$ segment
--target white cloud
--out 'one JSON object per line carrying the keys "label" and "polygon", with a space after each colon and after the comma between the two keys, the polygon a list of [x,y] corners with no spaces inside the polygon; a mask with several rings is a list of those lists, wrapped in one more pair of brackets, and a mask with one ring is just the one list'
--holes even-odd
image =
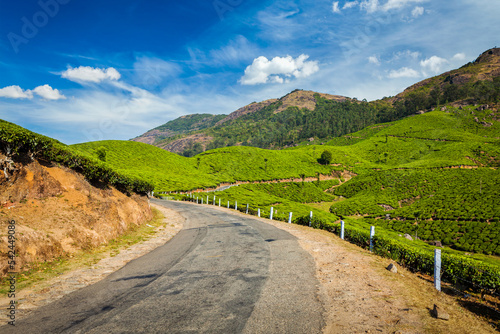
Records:
{"label": "white cloud", "polygon": [[36,87],[33,91],[34,92],[43,98],[47,100],[55,100],[66,99],[66,97],[60,93],[59,89],[54,89],[50,86],[47,84],[45,85]]}
{"label": "white cloud", "polygon": [[464,61],[466,59],[466,55],[463,53],[458,53],[456,54],[452,57],[452,61]]}
{"label": "white cloud", "polygon": [[378,9],[379,11],[379,1],[377,0],[365,0],[360,3],[360,8],[365,10],[369,13],[372,13],[377,11]]}
{"label": "white cloud", "polygon": [[380,65],[380,61],[377,56],[372,56],[368,57],[369,64],[370,63],[377,65]]}
{"label": "white cloud", "polygon": [[412,11],[412,15],[415,19],[416,18],[424,14],[424,9],[425,8],[419,6],[415,7]]}
{"label": "white cloud", "polygon": [[365,10],[369,13],[373,13],[378,11],[382,11],[386,12],[395,9],[400,9],[408,5],[415,3],[421,3],[431,1],[429,0],[388,0],[386,3],[382,4],[379,3],[379,0],[365,0],[360,3],[360,8]]}
{"label": "white cloud", "polygon": [[421,3],[429,1],[430,0],[388,0],[388,2],[382,6],[382,10],[387,11],[394,9],[399,9],[413,3]]}
{"label": "white cloud", "polygon": [[408,58],[415,60],[419,58],[421,55],[421,53],[416,51],[404,50],[406,51],[401,51],[394,53],[393,58],[389,61],[392,62],[397,61],[401,59]]}
{"label": "white cloud", "polygon": [[423,72],[425,76],[430,70],[431,74],[436,74],[440,73],[443,66],[449,62],[445,59],[437,56],[433,56],[429,58],[421,61],[420,64],[423,69]]}
{"label": "white cloud", "polygon": [[339,7],[339,3],[338,1],[334,1],[332,5],[332,9],[333,13],[339,13],[341,12]]}
{"label": "white cloud", "polygon": [[80,83],[90,82],[95,83],[99,83],[105,80],[119,80],[121,77],[120,73],[114,68],[111,67],[106,69],[95,68],[88,66],[82,66],[75,68],[69,67],[66,71],[62,72],[61,76],[69,80]]}
{"label": "white cloud", "polygon": [[253,63],[246,68],[244,76],[240,79],[240,83],[244,85],[252,85],[268,83],[283,83],[292,77],[299,78],[307,77],[313,74],[319,70],[318,61],[306,61],[310,56],[302,54],[295,59],[291,56],[283,57],[276,57],[270,60],[263,56],[254,59]]}
{"label": "white cloud", "polygon": [[416,78],[420,77],[420,73],[413,69],[406,67],[404,67],[398,70],[391,70],[388,77],[392,79],[401,78]]}
{"label": "white cloud", "polygon": [[14,86],[8,86],[4,88],[0,89],[0,97],[3,97],[17,99],[32,99],[33,97],[33,93],[29,90],[24,90],[20,87],[16,85],[12,85]]}
{"label": "white cloud", "polygon": [[253,58],[256,54],[256,50],[259,46],[252,44],[245,36],[239,35],[233,39],[226,45],[220,48],[216,49],[210,50],[209,55],[210,56],[209,63],[212,63],[218,66],[223,65],[240,65],[243,61],[248,63],[248,60]]}
{"label": "white cloud", "polygon": [[345,3],[342,9],[349,9],[354,7],[358,5],[359,4],[358,1],[349,1]]}

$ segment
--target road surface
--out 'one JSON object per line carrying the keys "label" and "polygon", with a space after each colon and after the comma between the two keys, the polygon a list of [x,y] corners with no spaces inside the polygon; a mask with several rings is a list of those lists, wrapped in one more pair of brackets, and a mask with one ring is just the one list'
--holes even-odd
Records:
{"label": "road surface", "polygon": [[16,321],[16,327],[6,326],[0,327],[0,333],[239,333],[320,333],[323,326],[323,309],[317,297],[317,283],[313,258],[299,246],[296,238],[286,232],[251,217],[236,216],[224,211],[215,210],[206,205],[202,206],[189,203],[154,200],[153,202],[178,211],[186,220],[183,230],[167,243],[148,254],[133,261],[98,283],[74,292],[53,303],[38,309],[29,316]]}

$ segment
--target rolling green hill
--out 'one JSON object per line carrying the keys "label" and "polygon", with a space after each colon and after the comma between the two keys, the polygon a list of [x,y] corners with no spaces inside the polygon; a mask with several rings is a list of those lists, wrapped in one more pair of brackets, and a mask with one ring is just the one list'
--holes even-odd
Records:
{"label": "rolling green hill", "polygon": [[150,145],[128,141],[102,141],[73,145],[72,147],[86,154],[94,155],[97,159],[99,149],[104,149],[106,153],[106,164],[122,173],[147,180],[155,184],[155,191],[185,191],[194,189],[215,187],[222,183],[232,183],[238,181],[255,181],[294,178],[300,178],[301,173],[307,176],[314,176],[318,173],[325,174],[330,174],[334,167],[320,165],[317,160],[321,152],[313,150],[291,151],[274,151],[248,147],[230,147],[208,151],[191,158],[186,158]]}
{"label": "rolling green hill", "polygon": [[[74,148],[95,156],[101,147],[105,148],[107,164],[125,174],[146,179],[154,183],[157,191],[185,191],[198,188],[214,187],[221,183],[233,183],[237,181],[262,181],[291,178],[314,177],[319,173],[326,175],[340,175],[336,172],[346,170],[359,175],[335,188],[328,195],[323,188],[312,183],[280,184],[252,184],[233,187],[216,195],[227,201],[251,202],[253,209],[260,207],[264,215],[273,205],[284,217],[287,210],[296,212],[298,218],[313,210],[315,216],[332,222],[342,217],[358,227],[376,226],[388,232],[416,234],[424,240],[438,240],[454,249],[500,255],[500,240],[496,230],[500,217],[499,191],[500,185],[500,133],[499,112],[474,106],[462,107],[447,107],[393,122],[370,126],[358,132],[333,139],[325,145],[308,145],[281,150],[267,150],[249,147],[229,147],[207,151],[191,158],[182,157],[150,145],[125,141],[108,141],[75,145]],[[307,204],[313,202],[330,202],[331,215]],[[325,150],[332,153],[331,165],[320,165],[319,158]]]}

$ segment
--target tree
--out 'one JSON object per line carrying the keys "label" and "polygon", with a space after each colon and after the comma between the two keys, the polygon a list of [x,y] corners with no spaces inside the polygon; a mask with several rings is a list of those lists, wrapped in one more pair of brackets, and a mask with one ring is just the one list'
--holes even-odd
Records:
{"label": "tree", "polygon": [[328,165],[331,163],[332,159],[332,154],[330,151],[326,150],[322,152],[320,159],[318,159],[319,164]]}

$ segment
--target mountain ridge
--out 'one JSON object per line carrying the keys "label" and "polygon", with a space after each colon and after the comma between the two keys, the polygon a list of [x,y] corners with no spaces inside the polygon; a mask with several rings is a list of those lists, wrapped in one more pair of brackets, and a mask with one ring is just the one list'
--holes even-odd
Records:
{"label": "mountain ridge", "polygon": [[347,97],[297,89],[278,99],[271,99],[260,102],[254,102],[231,113],[212,125],[205,122],[204,126],[181,133],[165,136],[154,129],[132,140],[145,142],[172,152],[187,156],[193,156],[207,150],[227,146],[253,146],[262,148],[279,149],[297,145],[306,141],[313,142],[324,141],[360,130],[369,125],[397,120],[418,113],[422,113],[444,103],[460,106],[482,103],[496,109],[500,93],[500,48],[493,48],[482,53],[476,60],[461,67],[421,81],[409,87],[395,96],[369,102],[361,101]]}

